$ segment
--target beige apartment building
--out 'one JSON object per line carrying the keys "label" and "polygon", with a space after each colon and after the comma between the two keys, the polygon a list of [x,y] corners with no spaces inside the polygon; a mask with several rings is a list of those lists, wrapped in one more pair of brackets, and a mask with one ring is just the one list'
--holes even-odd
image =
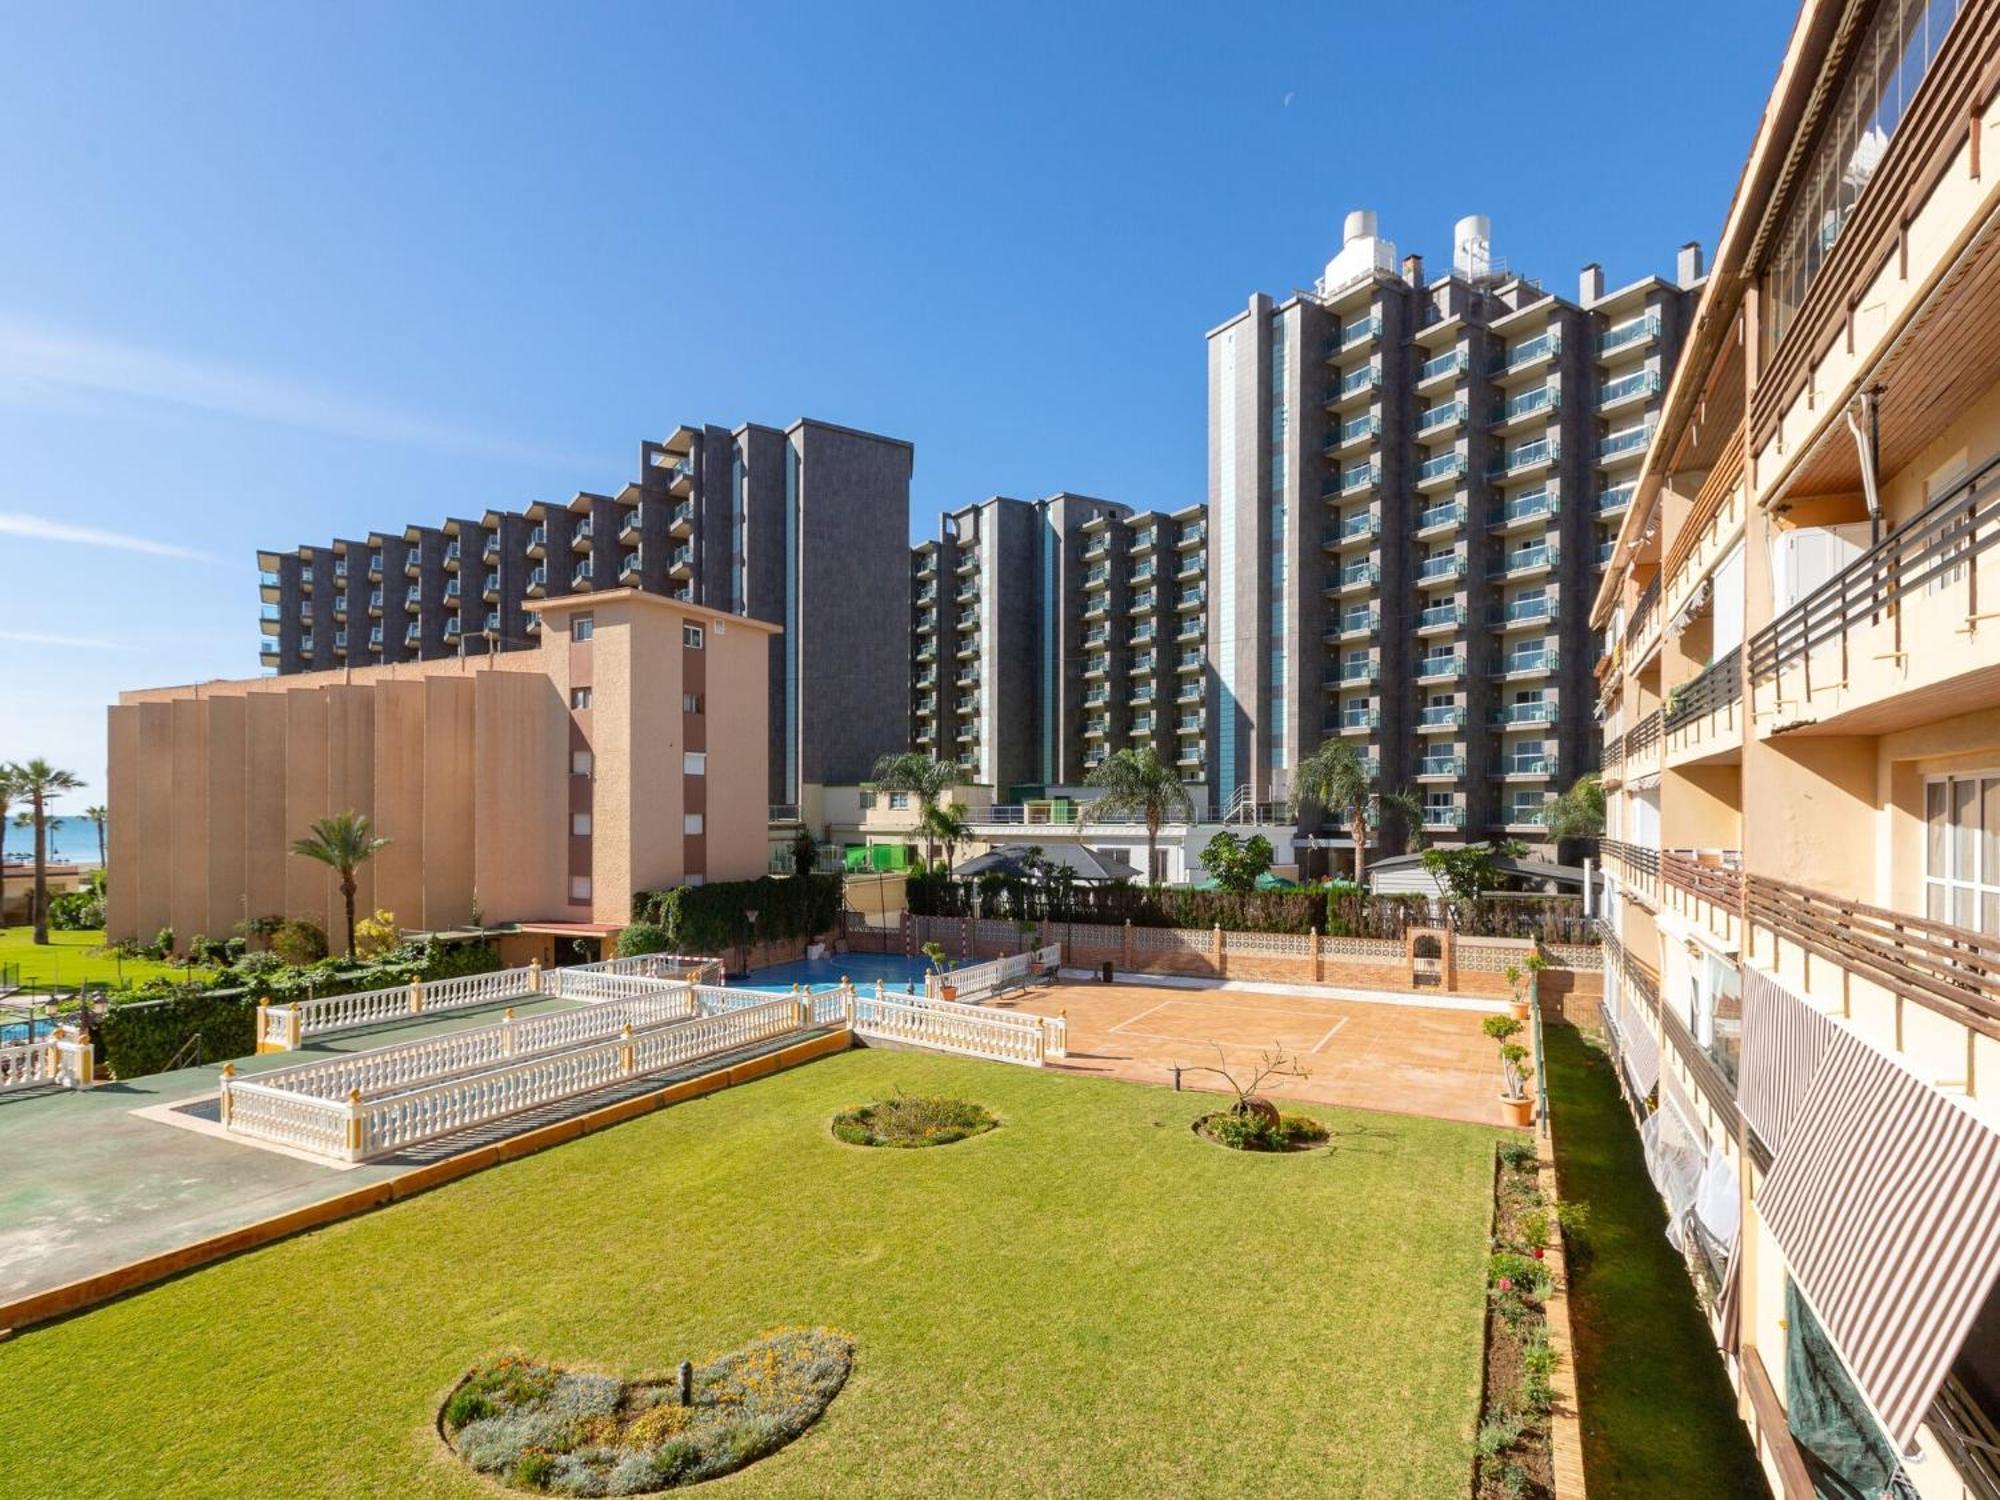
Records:
{"label": "beige apartment building", "polygon": [[754,878],[766,870],[769,624],[629,587],[530,603],[543,627],[528,650],[128,692],[109,711],[110,886],[107,929],[114,940],[172,928],[183,947],[194,934],[227,935],[243,918],[277,914],[319,922],[338,942],[342,908],[334,872],[288,851],[316,819],[348,809],[367,814],[389,845],[359,870],[359,911],[390,910],[405,930],[517,924],[589,938],[626,925],[634,892],[703,881]]}
{"label": "beige apartment building", "polygon": [[1606,1016],[1655,1172],[1776,1494],[1809,1497],[1815,1469],[1867,1494],[2000,1497],[2000,608],[2000,2],[1807,0],[1788,47],[1593,612],[1609,797]]}

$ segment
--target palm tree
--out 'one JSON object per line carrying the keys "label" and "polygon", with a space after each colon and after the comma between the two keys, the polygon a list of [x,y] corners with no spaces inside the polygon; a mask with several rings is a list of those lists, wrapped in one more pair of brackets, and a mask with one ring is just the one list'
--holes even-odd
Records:
{"label": "palm tree", "polygon": [[108,808],[103,805],[95,805],[85,809],[83,816],[94,825],[100,852],[100,872],[104,871],[107,863],[106,830],[108,819]]}
{"label": "palm tree", "polygon": [[1314,803],[1338,817],[1345,817],[1355,845],[1355,883],[1365,884],[1366,848],[1371,832],[1373,789],[1369,768],[1353,744],[1343,739],[1324,740],[1318,749],[1299,763],[1292,778],[1295,800]]}
{"label": "palm tree", "polygon": [[881,756],[874,768],[873,783],[878,790],[909,792],[916,800],[920,828],[924,830],[927,867],[934,857],[935,835],[928,825],[943,793],[962,782],[964,773],[956,763],[937,760],[915,752]]}
{"label": "palm tree", "polygon": [[294,842],[291,852],[327,865],[338,872],[345,910],[348,958],[355,957],[355,901],[357,888],[355,869],[391,841],[373,835],[369,819],[350,810],[313,823],[311,836]]}
{"label": "palm tree", "polygon": [[1148,886],[1156,884],[1156,850],[1159,828],[1170,816],[1192,821],[1194,813],[1193,803],[1177,772],[1161,759],[1156,748],[1149,744],[1139,748],[1119,750],[1090,772],[1085,784],[1102,789],[1102,795],[1083,806],[1083,818],[1088,823],[1114,815],[1142,815],[1147,831],[1147,858],[1145,879]]}
{"label": "palm tree", "polygon": [[[4,830],[7,824],[7,815],[12,802],[19,796],[18,781],[18,768],[10,763],[0,762],[0,846],[4,846]],[[4,911],[4,903],[6,866],[4,857],[0,857],[0,911]]]}
{"label": "palm tree", "polygon": [[1400,790],[1383,791],[1378,798],[1381,809],[1394,812],[1402,818],[1405,826],[1405,853],[1418,853],[1429,843],[1423,823],[1425,809],[1422,797],[1412,786]]}
{"label": "palm tree", "polygon": [[959,844],[967,839],[970,831],[968,819],[960,809],[953,805],[943,804],[934,807],[923,817],[923,827],[927,838],[934,838],[943,848],[945,865],[948,870],[955,862],[955,851]]}
{"label": "palm tree", "polygon": [[1605,825],[1605,798],[1598,772],[1583,775],[1567,789],[1546,803],[1543,812],[1543,825],[1551,841],[1602,837]]}
{"label": "palm tree", "polygon": [[80,789],[85,783],[73,773],[53,767],[45,760],[37,758],[7,768],[6,778],[12,782],[13,796],[27,801],[29,810],[26,816],[33,829],[33,853],[34,887],[32,901],[33,942],[38,945],[48,945],[47,851],[48,803],[63,793]]}

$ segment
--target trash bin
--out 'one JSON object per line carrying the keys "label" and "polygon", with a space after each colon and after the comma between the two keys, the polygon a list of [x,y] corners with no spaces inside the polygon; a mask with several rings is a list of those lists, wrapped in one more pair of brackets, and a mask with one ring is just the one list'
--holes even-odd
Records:
{"label": "trash bin", "polygon": [[1102,982],[1108,984],[1113,982],[1114,970],[1113,960],[1105,960],[1102,966]]}

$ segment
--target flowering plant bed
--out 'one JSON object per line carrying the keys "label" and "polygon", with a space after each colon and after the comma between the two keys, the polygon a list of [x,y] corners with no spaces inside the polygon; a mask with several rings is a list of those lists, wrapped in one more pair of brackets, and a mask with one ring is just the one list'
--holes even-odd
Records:
{"label": "flowering plant bed", "polygon": [[1296,1152],[1323,1149],[1330,1143],[1331,1133],[1328,1127],[1312,1117],[1230,1109],[1204,1115],[1195,1121],[1195,1132],[1212,1143],[1229,1149],[1253,1152]]}
{"label": "flowering plant bed", "polygon": [[1542,1256],[1558,1226],[1580,1229],[1583,1211],[1575,1205],[1552,1206],[1540,1183],[1537,1149],[1524,1141],[1507,1141],[1499,1147],[1495,1186],[1492,1250],[1487,1270],[1488,1300],[1483,1410],[1476,1439],[1477,1467],[1474,1492],[1478,1500],[1523,1500],[1554,1495],[1554,1475],[1550,1420],[1554,1402],[1551,1380],[1559,1359],[1550,1342],[1546,1301],[1554,1286],[1554,1275]]}
{"label": "flowering plant bed", "polygon": [[810,1428],[839,1391],[851,1368],[853,1345],[844,1335],[826,1329],[775,1331],[675,1376],[624,1381],[606,1375],[570,1370],[512,1355],[491,1356],[466,1375],[441,1408],[440,1429],[452,1450],[472,1468],[526,1492],[578,1496],[630,1495],[657,1492],[721,1476],[773,1453]]}
{"label": "flowering plant bed", "polygon": [[844,1110],[834,1117],[832,1128],[836,1138],[849,1144],[871,1147],[917,1148],[950,1144],[995,1129],[1001,1121],[981,1105],[945,1096],[898,1093],[889,1099]]}

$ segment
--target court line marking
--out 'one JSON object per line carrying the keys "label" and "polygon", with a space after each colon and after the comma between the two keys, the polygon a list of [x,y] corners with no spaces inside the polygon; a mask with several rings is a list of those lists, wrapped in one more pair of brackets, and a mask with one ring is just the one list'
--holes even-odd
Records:
{"label": "court line marking", "polygon": [[1109,1033],[1116,1033],[1159,1010],[1165,1008],[1168,1004],[1187,1003],[1170,999],[1159,1002],[1146,1010],[1129,1017],[1124,1021],[1107,1028]]}
{"label": "court line marking", "polygon": [[1310,1050],[1313,1054],[1319,1053],[1346,1025],[1350,1017],[1343,1016],[1330,1028]]}

